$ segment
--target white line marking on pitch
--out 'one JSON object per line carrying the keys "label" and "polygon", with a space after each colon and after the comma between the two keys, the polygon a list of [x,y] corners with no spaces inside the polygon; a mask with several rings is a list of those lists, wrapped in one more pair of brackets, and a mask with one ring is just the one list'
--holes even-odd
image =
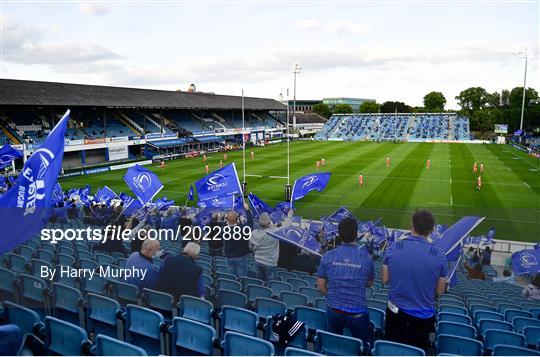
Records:
{"label": "white line marking on pitch", "polygon": [[511,168],[507,167],[508,170],[511,171],[512,171]]}
{"label": "white line marking on pitch", "polygon": [[523,182],[525,186],[526,186],[530,189],[532,188],[525,182]]}
{"label": "white line marking on pitch", "polygon": [[450,180],[450,184],[452,184],[452,178],[450,178],[449,182]]}
{"label": "white line marking on pitch", "polygon": [[260,175],[248,174],[244,175],[247,177],[257,177],[261,178],[264,176]]}
{"label": "white line marking on pitch", "polygon": [[270,178],[285,179],[287,179],[287,177],[283,176],[267,176]]}
{"label": "white line marking on pitch", "polygon": [[451,194],[450,199],[450,204],[453,205],[453,197]]}

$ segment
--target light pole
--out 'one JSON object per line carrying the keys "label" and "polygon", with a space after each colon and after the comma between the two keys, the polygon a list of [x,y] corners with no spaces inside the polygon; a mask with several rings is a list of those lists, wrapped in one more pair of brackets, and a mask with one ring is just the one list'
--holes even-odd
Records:
{"label": "light pole", "polygon": [[293,99],[293,129],[296,129],[296,75],[300,73],[302,68],[300,64],[296,63],[293,67],[294,80]]}
{"label": "light pole", "polygon": [[290,201],[291,196],[290,173],[290,125],[289,102],[289,88],[287,88],[286,91],[287,113],[286,112],[287,118],[286,122],[287,126],[286,128],[287,144],[287,183],[285,187],[285,199],[286,201]]}
{"label": "light pole", "polygon": [[523,90],[522,101],[521,114],[520,125],[520,129],[523,130],[524,109],[525,104],[526,90],[527,67],[528,60],[527,53],[527,48],[525,48],[520,52],[521,58],[525,58],[524,78]]}

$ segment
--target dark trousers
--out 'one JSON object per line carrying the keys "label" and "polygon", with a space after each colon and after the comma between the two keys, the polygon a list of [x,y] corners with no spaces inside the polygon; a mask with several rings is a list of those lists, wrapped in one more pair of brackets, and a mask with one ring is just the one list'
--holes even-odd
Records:
{"label": "dark trousers", "polygon": [[429,341],[430,333],[434,331],[435,316],[428,318],[418,318],[408,314],[400,310],[397,314],[387,308],[386,311],[385,334],[385,339],[395,342],[407,344],[421,348],[426,352],[429,347]]}
{"label": "dark trousers", "polygon": [[326,312],[328,327],[328,331],[336,334],[343,335],[344,328],[348,328],[353,337],[361,339],[365,343],[372,343],[373,337],[373,329],[371,325],[368,313],[354,315],[339,313],[327,305]]}

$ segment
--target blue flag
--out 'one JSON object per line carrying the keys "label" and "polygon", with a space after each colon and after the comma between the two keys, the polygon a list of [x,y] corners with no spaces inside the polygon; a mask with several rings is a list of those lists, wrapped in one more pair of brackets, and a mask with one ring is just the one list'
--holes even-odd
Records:
{"label": "blue flag", "polygon": [[452,262],[453,266],[451,269],[451,272],[449,276],[448,275],[449,285],[452,287],[456,286],[458,282],[456,272],[460,262],[462,255],[460,255],[458,259],[453,263]]}
{"label": "blue flag", "polygon": [[285,227],[277,230],[273,232],[268,232],[269,235],[279,240],[292,244],[320,257],[321,245],[312,234],[310,234],[309,230],[304,230],[300,228],[290,226],[292,227]]}
{"label": "blue flag", "polygon": [[190,201],[193,201],[194,199],[194,190],[193,185],[190,185],[190,189],[189,190],[187,199]]}
{"label": "blue flag", "polygon": [[242,190],[234,163],[231,163],[218,170],[215,171],[207,175],[201,179],[195,182],[195,187],[200,201],[205,201],[226,196],[238,195],[242,196]]}
{"label": "blue flag", "polygon": [[61,196],[63,199],[63,191],[59,183],[57,182],[53,189],[52,195],[53,199],[57,199],[56,198]]}
{"label": "blue flag", "polygon": [[0,169],[3,169],[11,165],[11,164],[14,160],[23,156],[22,152],[14,148],[10,145],[6,144],[0,148]]}
{"label": "blue flag", "polygon": [[94,201],[99,202],[104,202],[108,203],[113,199],[117,198],[118,196],[114,191],[106,186],[100,188],[94,197]]}
{"label": "blue flag", "polygon": [[91,187],[88,183],[84,188],[79,191],[81,196],[86,196],[90,195],[91,189]]}
{"label": "blue flag", "polygon": [[519,251],[513,254],[511,258],[512,269],[515,275],[530,274],[535,274],[540,273],[540,249],[524,249],[526,250]]}
{"label": "blue flag", "polygon": [[323,237],[326,241],[330,240],[334,240],[338,235],[338,227],[337,223],[331,221],[327,219],[327,220],[324,221],[322,228],[323,233]]}
{"label": "blue flag", "polygon": [[121,195],[121,198],[124,204],[124,208],[122,214],[125,216],[130,216],[142,208],[142,204],[137,200],[130,196],[126,194],[124,194],[123,198]]}
{"label": "blue flag", "polygon": [[211,217],[212,213],[210,209],[206,208],[202,208],[202,209],[198,211],[192,219],[193,225],[198,226],[202,228],[208,225],[211,221]]}
{"label": "blue flag", "polygon": [[236,209],[242,207],[242,202],[238,200],[237,196],[223,196],[225,197],[220,197],[208,200],[198,201],[198,206],[202,208],[207,208],[211,210],[221,210],[226,211]]}
{"label": "blue flag", "polygon": [[268,213],[269,215],[273,211],[272,207],[267,204],[262,200],[254,194],[250,192],[248,195],[248,201],[253,209],[253,214],[255,219],[258,219],[260,215],[264,212]]}
{"label": "blue flag", "polygon": [[440,237],[433,242],[433,245],[442,250],[442,251],[447,257],[448,261],[456,261],[461,254],[461,248],[465,237],[479,224],[484,220],[484,217],[466,216],[444,231]]}
{"label": "blue flag", "polygon": [[330,221],[339,223],[342,219],[350,217],[355,218],[352,214],[348,209],[344,207],[340,207],[326,219]]}
{"label": "blue flag", "polygon": [[5,252],[26,241],[38,233],[45,225],[52,203],[51,197],[60,172],[64,153],[64,144],[66,127],[69,120],[69,109],[40,146],[27,160],[13,187],[0,197],[0,227],[2,227],[2,239],[0,239],[0,254]]}
{"label": "blue flag", "polygon": [[170,207],[175,204],[174,200],[168,200],[167,197],[163,197],[156,200],[156,208],[161,211],[164,210],[168,209]]}
{"label": "blue flag", "polygon": [[135,165],[127,170],[124,176],[124,180],[128,186],[139,200],[141,204],[145,205],[151,201],[163,188],[163,186],[156,174],[141,166]]}
{"label": "blue flag", "polygon": [[325,189],[330,179],[331,173],[326,172],[324,173],[316,173],[304,176],[296,180],[295,180],[292,191],[291,202],[298,200],[302,198],[311,191],[315,190],[320,192]]}
{"label": "blue flag", "polygon": [[492,228],[486,233],[485,238],[484,245],[490,245],[495,243],[493,240],[493,239],[495,235],[495,228]]}

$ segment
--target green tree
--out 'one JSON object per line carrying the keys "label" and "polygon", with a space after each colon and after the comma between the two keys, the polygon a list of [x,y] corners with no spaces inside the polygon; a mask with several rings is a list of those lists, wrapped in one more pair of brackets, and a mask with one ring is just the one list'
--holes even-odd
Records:
{"label": "green tree", "polygon": [[472,114],[471,119],[471,125],[472,129],[484,132],[493,132],[495,124],[501,124],[505,122],[502,111],[497,108],[485,108],[477,111]]}
{"label": "green tree", "polygon": [[374,101],[365,101],[360,105],[359,110],[360,113],[378,113],[380,108],[380,105]]}
{"label": "green tree", "polygon": [[399,113],[411,113],[413,110],[413,108],[409,106],[402,102],[392,101],[389,101],[385,102],[381,105],[380,110],[383,113],[395,113],[396,111]]}
{"label": "green tree", "polygon": [[323,117],[328,118],[330,117],[332,113],[330,109],[327,104],[326,104],[322,102],[321,103],[315,104],[312,109],[315,113]]}
{"label": "green tree", "polygon": [[349,114],[353,112],[351,105],[339,103],[341,104],[336,104],[333,109],[333,113],[336,114]]}
{"label": "green tree", "polygon": [[433,91],[424,96],[423,100],[425,109],[428,112],[442,112],[446,103],[446,99],[442,93]]}
{"label": "green tree", "polygon": [[500,105],[505,108],[509,107],[510,103],[510,91],[505,89],[501,91],[501,100]]}
{"label": "green tree", "polygon": [[485,107],[488,101],[488,92],[484,88],[478,87],[471,87],[460,92],[455,98],[458,102],[458,104],[466,114],[471,114],[476,111]]}
{"label": "green tree", "polygon": [[494,92],[492,93],[488,93],[487,98],[487,104],[488,104],[490,108],[497,108],[501,107],[501,94],[497,93],[499,92]]}
{"label": "green tree", "polygon": [[[509,96],[509,106],[512,108],[521,108],[522,103],[523,91],[523,87],[516,87],[511,90]],[[525,98],[525,106],[527,107],[530,101],[538,99],[538,92],[534,89],[529,87],[526,91]]]}

